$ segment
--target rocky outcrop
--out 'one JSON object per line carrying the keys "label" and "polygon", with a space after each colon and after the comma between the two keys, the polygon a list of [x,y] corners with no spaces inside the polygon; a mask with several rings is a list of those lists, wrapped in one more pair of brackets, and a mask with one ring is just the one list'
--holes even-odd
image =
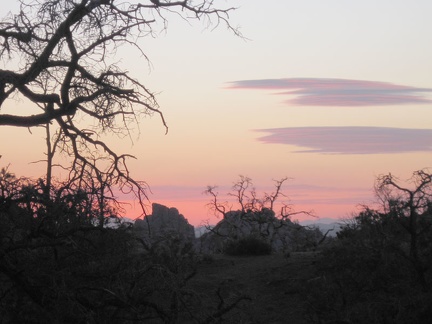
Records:
{"label": "rocky outcrop", "polygon": [[152,205],[152,214],[147,216],[142,220],[136,220],[134,225],[135,229],[141,232],[144,236],[153,238],[154,239],[175,235],[185,239],[192,240],[195,238],[194,228],[187,220],[176,208],[170,208],[160,204],[154,203]]}
{"label": "rocky outcrop", "polygon": [[264,208],[262,210],[254,211],[233,211],[226,213],[223,220],[222,220],[208,232],[204,234],[199,238],[200,244],[200,251],[203,253],[222,253],[227,243],[249,237],[254,237],[269,244],[274,252],[283,252],[313,249],[322,236],[322,233],[317,229],[305,227],[286,219],[277,218],[272,210]]}

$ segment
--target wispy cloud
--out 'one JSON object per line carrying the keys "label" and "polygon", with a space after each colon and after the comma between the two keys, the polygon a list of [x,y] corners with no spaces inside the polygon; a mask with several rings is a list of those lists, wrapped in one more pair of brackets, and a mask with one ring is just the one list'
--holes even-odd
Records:
{"label": "wispy cloud", "polygon": [[379,127],[296,127],[265,129],[255,130],[259,132],[264,132],[270,134],[257,139],[264,143],[273,143],[294,145],[306,149],[294,151],[297,153],[316,153],[339,154],[382,154],[432,151],[432,129],[411,129]]}
{"label": "wispy cloud", "polygon": [[279,90],[275,94],[291,96],[292,98],[286,101],[288,104],[310,106],[366,106],[389,105],[412,104],[421,104],[432,103],[432,99],[425,97],[425,93],[432,93],[432,88],[420,88],[383,82],[343,79],[321,78],[284,78],[278,79],[242,80],[228,83],[228,88],[235,89],[248,89]]}

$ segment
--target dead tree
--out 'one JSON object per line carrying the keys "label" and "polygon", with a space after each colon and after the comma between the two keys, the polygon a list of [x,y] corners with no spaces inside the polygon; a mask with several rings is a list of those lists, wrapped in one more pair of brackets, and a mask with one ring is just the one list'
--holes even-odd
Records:
{"label": "dead tree", "polygon": [[[167,124],[159,107],[155,96],[143,82],[135,78],[116,62],[116,49],[121,46],[128,46],[137,49],[139,54],[147,59],[140,40],[147,36],[155,36],[157,32],[167,28],[169,18],[174,14],[186,20],[205,20],[215,25],[224,24],[238,36],[238,31],[230,26],[229,14],[234,8],[217,8],[212,0],[204,0],[199,2],[162,0],[158,1],[145,0],[132,2],[116,0],[22,0],[19,13],[6,16],[0,23],[0,58],[8,69],[0,69],[0,126],[39,127],[50,124],[56,127],[55,135],[59,151],[72,158],[70,168],[70,181],[85,186],[88,179],[103,179],[107,194],[111,193],[111,186],[117,186],[122,192],[133,193],[141,203],[146,197],[146,183],[132,179],[126,162],[132,155],[115,152],[100,135],[109,134],[129,137],[134,125],[139,128],[139,121],[143,116],[158,115],[167,131]],[[11,115],[4,107],[11,107],[10,102],[19,99],[26,100],[29,113],[13,110]],[[48,156],[48,162],[52,164],[52,156]]]}
{"label": "dead tree", "polygon": [[[377,196],[383,204],[384,212],[397,218],[399,222],[409,235],[409,257],[413,264],[419,276],[419,280],[426,289],[427,284],[425,277],[425,273],[428,267],[420,252],[420,244],[421,235],[427,234],[432,224],[431,220],[432,192],[432,174],[426,170],[420,170],[414,172],[408,182],[411,183],[411,188],[403,186],[400,180],[391,174],[385,175],[378,177],[375,188]],[[423,220],[422,226],[419,224]]]}
{"label": "dead tree", "polygon": [[208,207],[218,216],[222,216],[223,220],[217,225],[213,227],[207,224],[206,229],[215,235],[225,239],[236,239],[246,235],[252,228],[260,238],[272,245],[278,236],[283,231],[283,227],[295,230],[308,231],[308,228],[292,222],[291,217],[298,215],[306,215],[313,216],[312,211],[295,211],[291,205],[283,202],[278,202],[282,206],[278,215],[275,211],[278,200],[282,197],[286,197],[282,190],[283,185],[289,178],[285,177],[280,180],[274,180],[274,190],[270,193],[264,193],[262,198],[259,197],[254,187],[251,179],[245,176],[240,176],[238,181],[233,184],[231,192],[227,193],[227,197],[233,197],[234,202],[221,201],[215,186],[208,186],[204,193],[211,197]]}

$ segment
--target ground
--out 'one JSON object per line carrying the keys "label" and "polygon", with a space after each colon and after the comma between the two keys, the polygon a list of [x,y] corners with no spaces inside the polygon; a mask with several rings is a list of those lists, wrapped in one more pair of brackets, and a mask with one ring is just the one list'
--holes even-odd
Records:
{"label": "ground", "polygon": [[[307,323],[307,303],[304,296],[303,288],[308,281],[313,280],[317,277],[315,265],[317,254],[313,252],[292,253],[288,258],[282,254],[277,254],[262,256],[237,257],[221,255],[212,256],[200,263],[197,274],[190,282],[192,288],[199,293],[202,300],[203,312],[217,311],[217,307],[222,308],[231,301],[235,300],[240,296],[247,298],[239,303],[237,307],[222,317],[222,323]],[[228,303],[222,304],[218,294]]]}

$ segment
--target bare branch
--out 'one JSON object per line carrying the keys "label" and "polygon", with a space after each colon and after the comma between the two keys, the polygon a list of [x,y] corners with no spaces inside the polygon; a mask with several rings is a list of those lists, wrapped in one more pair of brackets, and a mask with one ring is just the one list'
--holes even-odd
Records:
{"label": "bare branch", "polygon": [[[72,160],[69,182],[76,181],[78,186],[91,185],[92,177],[106,187],[106,194],[113,196],[112,186],[118,186],[121,192],[132,192],[139,200],[144,214],[147,185],[131,178],[126,161],[134,156],[114,152],[98,135],[104,132],[125,136],[130,134],[134,124],[138,129],[142,116],[158,115],[167,132],[168,126],[154,94],[127,71],[115,64],[116,49],[122,45],[131,46],[147,59],[141,43],[142,38],[155,35],[155,30],[166,27],[170,15],[174,13],[186,20],[192,19],[214,21],[216,26],[222,23],[237,36],[241,34],[229,24],[229,14],[234,8],[217,8],[213,0],[206,0],[196,3],[189,1],[155,1],[145,0],[132,2],[116,0],[22,0],[19,14],[6,16],[0,23],[0,57],[10,66],[16,66],[15,70],[0,70],[0,125],[23,127],[50,126],[59,130],[56,146],[60,152],[68,154]],[[8,101],[23,98],[29,99],[33,104],[31,113],[24,115],[18,111],[13,114],[2,113],[1,109]],[[92,121],[97,126],[90,133],[86,128]]]}

